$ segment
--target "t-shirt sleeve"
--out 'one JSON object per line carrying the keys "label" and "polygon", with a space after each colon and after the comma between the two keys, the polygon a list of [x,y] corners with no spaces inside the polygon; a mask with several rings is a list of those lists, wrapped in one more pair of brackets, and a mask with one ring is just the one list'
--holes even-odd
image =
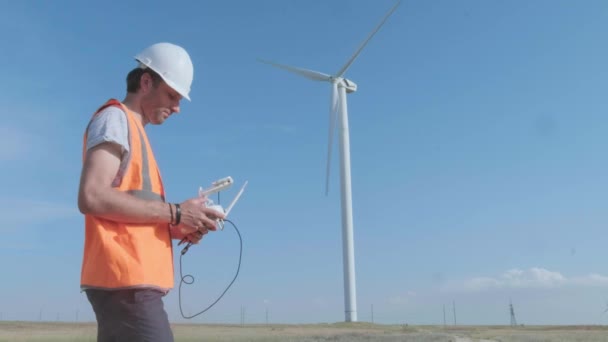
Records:
{"label": "t-shirt sleeve", "polygon": [[86,149],[88,150],[101,143],[110,142],[118,144],[121,148],[122,155],[129,151],[128,134],[128,127],[126,115],[122,110],[113,106],[109,107],[104,109],[93,118],[87,130],[87,136]]}

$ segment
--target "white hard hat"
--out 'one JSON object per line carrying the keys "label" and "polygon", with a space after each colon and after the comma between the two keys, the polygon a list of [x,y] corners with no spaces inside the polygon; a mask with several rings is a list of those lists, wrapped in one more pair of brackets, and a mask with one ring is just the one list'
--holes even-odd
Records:
{"label": "white hard hat", "polygon": [[148,47],[134,57],[139,62],[141,67],[147,67],[153,70],[173,89],[186,99],[190,101],[189,94],[193,78],[193,65],[188,53],[182,47],[169,43],[157,43]]}

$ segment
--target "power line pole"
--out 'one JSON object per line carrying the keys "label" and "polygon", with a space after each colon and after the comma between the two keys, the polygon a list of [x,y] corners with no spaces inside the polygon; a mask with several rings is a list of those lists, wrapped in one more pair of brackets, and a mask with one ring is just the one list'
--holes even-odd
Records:
{"label": "power line pole", "polygon": [[511,326],[514,327],[517,325],[517,324],[514,311],[513,305],[511,299],[510,300],[510,305],[509,303],[510,310]]}
{"label": "power line pole", "polygon": [[371,305],[371,321],[373,325],[374,322],[374,307],[372,303]]}
{"label": "power line pole", "polygon": [[244,327],[245,323],[245,307],[243,306],[241,306],[241,327]]}
{"label": "power line pole", "polygon": [[445,304],[443,304],[443,322],[444,328],[445,328],[447,324],[446,323],[446,315]]}
{"label": "power line pole", "polygon": [[454,325],[458,324],[455,322],[457,322],[456,319],[456,313],[455,302],[453,299],[453,311]]}

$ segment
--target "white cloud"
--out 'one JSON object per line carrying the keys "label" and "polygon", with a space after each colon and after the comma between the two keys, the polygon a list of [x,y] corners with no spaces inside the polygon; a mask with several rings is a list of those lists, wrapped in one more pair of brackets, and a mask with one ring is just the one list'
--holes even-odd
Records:
{"label": "white cloud", "polygon": [[314,298],[312,301],[313,306],[317,308],[327,309],[329,306],[328,302],[326,299],[317,297],[318,298]]}
{"label": "white cloud", "polygon": [[407,291],[406,293],[402,295],[398,295],[388,298],[388,303],[394,305],[403,305],[409,303],[409,302],[411,298],[416,296],[416,293],[412,291]]}
{"label": "white cloud", "polygon": [[35,244],[31,242],[25,241],[16,241],[12,240],[8,240],[0,241],[0,249],[4,250],[5,251],[21,251],[19,252],[28,251],[33,251],[37,248]]}
{"label": "white cloud", "polygon": [[262,124],[262,128],[266,130],[275,131],[283,133],[290,133],[295,132],[295,127],[290,125],[280,124],[273,124],[265,123],[267,124]]}
{"label": "white cloud", "polygon": [[296,132],[296,127],[292,125],[275,123],[259,123],[261,124],[250,125],[246,125],[242,127],[247,131],[253,131],[258,132],[263,131],[284,134],[290,134]]}
{"label": "white cloud", "polygon": [[604,276],[597,274],[592,274],[582,277],[576,277],[572,278],[571,282],[574,284],[588,286],[608,286],[608,276]]}
{"label": "white cloud", "polygon": [[7,198],[0,198],[0,216],[2,216],[4,224],[2,226],[4,230],[9,230],[19,226],[31,224],[39,224],[61,219],[76,217],[80,214],[76,203],[70,204],[46,200],[39,200],[23,199]]}
{"label": "white cloud", "polygon": [[547,270],[542,268],[535,267],[527,270],[511,269],[496,277],[475,277],[467,280],[454,288],[460,288],[469,291],[482,291],[494,289],[515,288],[555,288],[567,286],[608,286],[608,276],[593,274],[583,276],[567,277],[559,272]]}
{"label": "white cloud", "polygon": [[0,162],[14,161],[22,158],[31,148],[34,136],[20,129],[4,125],[0,127],[0,136],[2,136],[2,144],[0,147]]}

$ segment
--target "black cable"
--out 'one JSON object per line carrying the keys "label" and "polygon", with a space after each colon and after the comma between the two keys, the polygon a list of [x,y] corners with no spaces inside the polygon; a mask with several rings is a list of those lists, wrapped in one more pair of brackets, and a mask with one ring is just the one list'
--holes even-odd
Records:
{"label": "black cable", "polygon": [[185,253],[181,253],[179,261],[180,273],[180,283],[178,291],[179,302],[179,306],[182,317],[189,319],[197,316],[207,311],[220,300],[232,285],[236,279],[239,273],[241,264],[242,252],[242,239],[239,231],[235,224],[231,220],[224,219],[224,226],[227,221],[232,225],[236,232],[239,238],[240,244],[239,257],[237,269],[236,273],[233,279],[223,292],[213,303],[203,310],[191,316],[185,316],[183,312],[182,306],[181,293],[181,288],[183,283],[190,285],[194,283],[194,278],[191,274],[182,275],[182,258]]}

